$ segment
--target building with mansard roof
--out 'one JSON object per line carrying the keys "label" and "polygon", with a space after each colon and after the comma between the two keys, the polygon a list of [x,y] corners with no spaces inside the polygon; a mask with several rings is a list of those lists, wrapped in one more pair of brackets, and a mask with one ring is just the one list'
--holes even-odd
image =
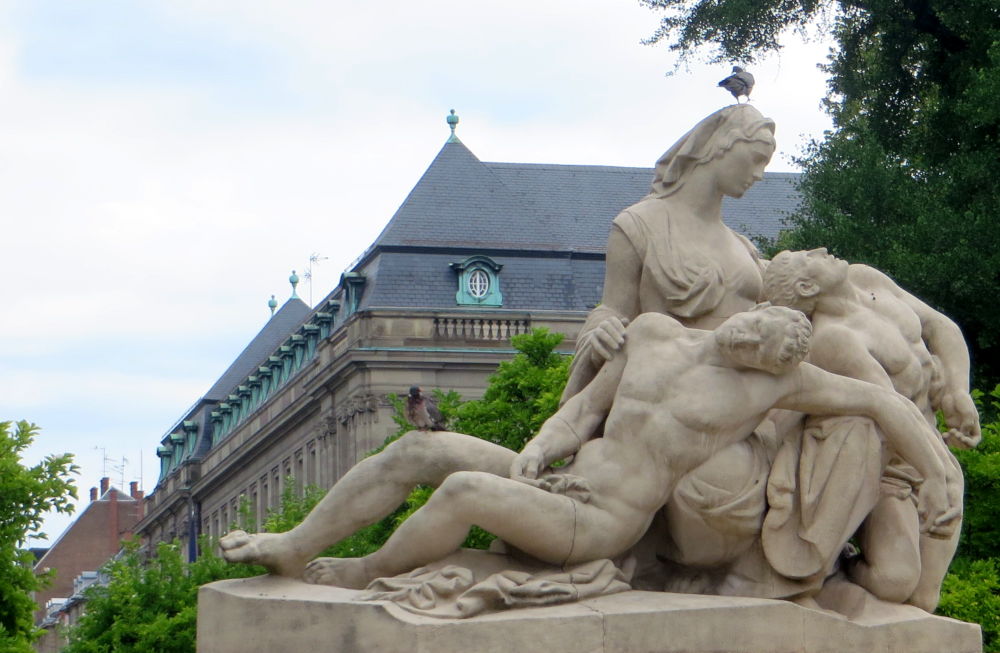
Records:
{"label": "building with mansard roof", "polygon": [[[540,326],[566,334],[562,349],[570,353],[588,310],[600,302],[604,272],[604,252],[612,218],[649,192],[652,168],[481,162],[453,133],[375,241],[342,276],[336,288],[312,309],[293,294],[215,384],[165,433],[158,450],[162,471],[136,530],[147,542],[182,538],[193,553],[197,535],[218,536],[247,514],[261,524],[268,509],[276,507],[287,480],[327,487],[396,429],[387,394],[404,394],[409,386],[457,390],[466,400],[482,396],[487,376],[513,354],[510,337]],[[774,237],[799,201],[794,173],[768,173],[738,201],[724,200],[723,221],[744,235]]]}

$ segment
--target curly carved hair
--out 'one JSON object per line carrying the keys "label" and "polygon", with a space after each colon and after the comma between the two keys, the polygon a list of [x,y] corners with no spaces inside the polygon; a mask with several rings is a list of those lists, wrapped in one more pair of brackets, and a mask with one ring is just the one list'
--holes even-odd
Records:
{"label": "curly carved hair", "polygon": [[780,316],[784,323],[783,330],[784,340],[777,355],[778,361],[782,366],[804,360],[808,353],[812,330],[811,323],[804,313],[798,310],[784,306],[775,306],[768,304],[760,304],[753,310]]}

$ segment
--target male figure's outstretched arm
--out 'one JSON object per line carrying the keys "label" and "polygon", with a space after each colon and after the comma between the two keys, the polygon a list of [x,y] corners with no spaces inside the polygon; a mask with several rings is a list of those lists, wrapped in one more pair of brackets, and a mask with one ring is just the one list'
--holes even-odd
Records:
{"label": "male figure's outstretched arm", "polygon": [[909,400],[893,391],[865,382],[830,373],[808,363],[803,363],[785,379],[788,391],[775,406],[811,414],[860,415],[873,419],[887,438],[893,448],[924,477],[919,496],[918,510],[923,521],[922,530],[940,536],[945,536],[953,530],[955,520],[960,514],[960,507],[948,499],[945,467],[933,443],[937,436],[914,405]]}

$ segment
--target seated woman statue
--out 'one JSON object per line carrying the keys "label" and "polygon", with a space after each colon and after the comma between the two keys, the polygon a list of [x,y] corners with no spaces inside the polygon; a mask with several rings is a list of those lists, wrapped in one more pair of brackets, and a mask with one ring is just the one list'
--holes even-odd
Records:
{"label": "seated woman statue", "polygon": [[753,244],[722,223],[722,197],[740,198],[762,175],[775,150],[774,123],[749,105],[731,105],[710,115],[688,132],[657,161],[651,190],[645,198],[622,211],[613,221],[607,247],[605,278],[602,303],[591,312],[578,338],[577,349],[563,401],[575,395],[623,343],[626,324],[641,313],[654,312],[670,315],[687,327],[713,329],[737,312],[749,310],[758,302],[762,289],[762,267]]}

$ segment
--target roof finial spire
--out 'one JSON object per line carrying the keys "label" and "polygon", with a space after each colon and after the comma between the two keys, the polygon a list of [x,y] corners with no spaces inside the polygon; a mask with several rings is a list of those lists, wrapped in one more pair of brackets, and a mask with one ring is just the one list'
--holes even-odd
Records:
{"label": "roof finial spire", "polygon": [[295,299],[299,298],[296,291],[297,284],[299,283],[299,278],[294,270],[289,278],[289,282],[292,286],[292,290],[291,299]]}
{"label": "roof finial spire", "polygon": [[450,143],[459,143],[461,142],[455,133],[456,127],[459,122],[459,116],[457,116],[454,109],[450,109],[450,114],[445,118],[451,130],[451,134],[447,142]]}
{"label": "roof finial spire", "polygon": [[270,299],[267,303],[270,310],[271,315],[273,316],[275,312],[277,306],[277,302],[274,295],[272,294]]}

